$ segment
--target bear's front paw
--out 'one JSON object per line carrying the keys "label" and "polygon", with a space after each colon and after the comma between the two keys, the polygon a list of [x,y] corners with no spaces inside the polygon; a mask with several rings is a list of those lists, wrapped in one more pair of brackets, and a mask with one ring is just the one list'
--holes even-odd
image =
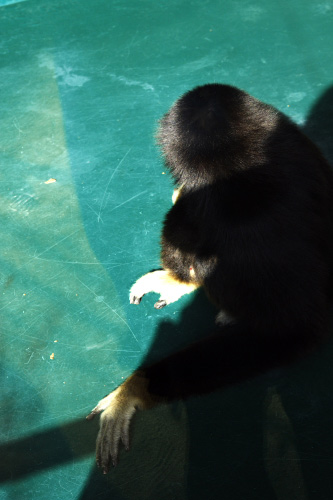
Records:
{"label": "bear's front paw", "polygon": [[131,287],[130,294],[130,303],[136,305],[140,304],[142,297],[146,294],[152,292],[160,293],[161,284],[166,275],[166,271],[160,270],[158,271],[154,271],[146,274],[137,280],[135,284]]}
{"label": "bear's front paw", "polygon": [[148,408],[152,406],[152,402],[149,394],[146,388],[147,382],[140,372],[136,372],[115,390],[99,402],[89,415],[85,418],[89,420],[93,419],[95,415],[101,413],[100,423],[100,427],[96,443],[96,461],[98,466],[102,468],[104,474],[107,474],[111,462],[114,467],[117,465],[120,443],[122,442],[126,450],[128,450],[130,441],[129,434],[130,422],[136,410]]}

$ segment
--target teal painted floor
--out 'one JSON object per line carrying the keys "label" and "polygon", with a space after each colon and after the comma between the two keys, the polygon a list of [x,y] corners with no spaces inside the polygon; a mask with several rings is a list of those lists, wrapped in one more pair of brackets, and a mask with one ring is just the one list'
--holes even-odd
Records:
{"label": "teal painted floor", "polygon": [[287,113],[321,146],[329,160],[333,161],[333,93],[332,89],[333,1],[295,0],[224,0],[28,0],[20,2],[0,1],[1,166],[0,171],[1,245],[0,472],[0,500],[96,499],[132,500],[218,500],[329,500],[333,494],[333,441],[331,429],[333,414],[333,344],[296,366],[220,393],[136,415],[131,452],[121,453],[119,466],[105,478],[94,466],[94,446],[98,422],[88,423],[84,418],[97,401],[127,377],[147,355],[155,360],[209,330],[215,312],[201,292],[157,312],[152,306],[157,297],[147,297],[139,307],[129,306],[129,287],[142,274],[159,266],[159,236],[163,217],[171,202],[172,185],[153,140],[157,121],[179,95],[197,84],[217,81],[238,86]]}

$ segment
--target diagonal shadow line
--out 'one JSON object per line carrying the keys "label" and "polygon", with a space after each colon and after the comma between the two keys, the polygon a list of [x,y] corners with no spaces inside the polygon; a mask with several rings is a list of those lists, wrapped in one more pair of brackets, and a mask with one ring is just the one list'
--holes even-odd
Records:
{"label": "diagonal shadow line", "polygon": [[0,446],[0,482],[14,481],[24,477],[52,467],[84,457],[93,455],[98,427],[98,420],[95,422],[89,422],[83,417],[66,424],[49,429],[18,440],[7,443]]}
{"label": "diagonal shadow line", "polygon": [[333,167],[333,139],[332,141],[333,133],[333,86],[329,86],[314,104],[302,129],[303,129],[304,133],[316,143],[321,150],[328,161]]}

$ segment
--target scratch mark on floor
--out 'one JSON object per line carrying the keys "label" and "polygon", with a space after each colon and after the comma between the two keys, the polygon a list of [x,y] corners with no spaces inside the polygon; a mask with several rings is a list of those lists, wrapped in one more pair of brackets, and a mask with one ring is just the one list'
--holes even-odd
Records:
{"label": "scratch mark on floor", "polygon": [[106,341],[95,344],[90,345],[85,348],[88,351],[94,349],[99,349],[106,346],[106,345],[114,343],[115,342],[111,339],[106,340]]}
{"label": "scratch mark on floor", "polygon": [[104,192],[100,205],[99,211],[97,215],[97,219],[99,223],[101,219],[101,214],[104,208],[104,201],[110,184],[114,176],[126,158],[130,152],[132,148],[129,148],[129,149],[125,154],[113,171],[110,177]]}
{"label": "scratch mark on floor", "polygon": [[78,232],[79,232],[80,229],[77,229],[71,233],[55,243],[37,255],[36,255],[31,259],[37,259],[42,255],[60,244],[64,241],[71,237]]}
{"label": "scratch mark on floor", "polygon": [[[103,300],[103,301],[99,303],[102,303],[112,311],[115,316],[122,322],[123,322],[131,333],[133,337],[137,343],[141,352],[141,347],[139,342],[136,336],[131,328],[124,318],[121,317],[108,303]],[[96,297],[98,296],[90,287],[83,282],[76,276],[76,279],[86,288]]]}
{"label": "scratch mark on floor", "polygon": [[3,345],[7,347],[15,342],[18,338],[23,340],[30,339],[28,340],[33,339],[40,340],[40,338],[38,337],[30,336],[25,334],[39,321],[39,319],[44,315],[44,312],[38,314],[22,332],[14,336],[10,335],[6,335],[11,339]]}
{"label": "scratch mark on floor", "polygon": [[0,312],[1,311],[7,307],[15,301],[17,300],[16,296],[15,298],[8,302],[0,308]]}
{"label": "scratch mark on floor", "polygon": [[[60,263],[65,265],[68,264],[72,265],[93,266],[104,266],[108,268],[108,269],[112,269],[123,266],[132,265],[133,265],[133,262],[114,263],[112,262],[103,262],[99,261],[93,262],[71,261],[67,261],[59,259],[51,259],[35,257],[36,259],[47,262]],[[140,261],[140,263],[144,262],[151,263],[150,259],[146,259],[148,260],[144,260]]]}
{"label": "scratch mark on floor", "polygon": [[19,131],[20,135],[25,133],[19,126],[19,125],[15,117],[14,117],[12,122],[13,122],[14,127]]}
{"label": "scratch mark on floor", "polygon": [[97,217],[97,219],[102,221],[102,223],[104,223],[102,218],[100,214],[101,213],[99,213],[95,210],[87,203],[86,204],[89,208]]}
{"label": "scratch mark on floor", "polygon": [[29,359],[25,364],[29,364],[31,360],[34,355],[34,352],[32,352]]}
{"label": "scratch mark on floor", "polygon": [[136,198],[146,193],[148,191],[146,190],[135,195],[129,199],[118,205],[111,210],[110,210],[109,214],[110,213],[115,210],[126,204]]}

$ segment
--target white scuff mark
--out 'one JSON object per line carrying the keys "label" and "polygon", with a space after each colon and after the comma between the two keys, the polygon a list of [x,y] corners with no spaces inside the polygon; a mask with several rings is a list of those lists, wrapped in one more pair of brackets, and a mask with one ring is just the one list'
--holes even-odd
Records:
{"label": "white scuff mark", "polygon": [[301,126],[305,124],[306,120],[304,116],[300,113],[292,113],[291,116],[292,120],[297,123],[297,124]]}
{"label": "white scuff mark", "polygon": [[73,87],[82,87],[85,83],[89,81],[90,79],[89,77],[81,76],[76,74],[72,74],[70,73],[71,69],[69,69],[69,72],[63,75],[63,83],[66,85]]}
{"label": "white scuff mark", "polygon": [[72,87],[81,87],[91,79],[86,76],[78,75],[76,70],[69,66],[57,66],[54,61],[53,57],[50,54],[44,53],[39,55],[39,67],[48,69],[53,72],[53,77],[59,80],[59,85],[66,85]]}
{"label": "white scuff mark", "polygon": [[324,15],[332,11],[332,6],[328,3],[322,3],[315,6],[314,7],[314,12],[319,14]]}
{"label": "white scuff mark", "polygon": [[253,6],[249,6],[240,10],[243,20],[246,21],[253,22],[257,22],[262,16],[264,12],[265,12],[263,8],[255,5]]}
{"label": "white scuff mark", "polygon": [[43,53],[38,55],[39,63],[39,67],[42,68],[46,68],[52,71],[56,70],[55,69],[53,58],[50,54],[46,53]]}
{"label": "white scuff mark", "polygon": [[97,302],[103,302],[104,300],[104,296],[97,296],[97,294],[94,300]]}
{"label": "white scuff mark", "polygon": [[[209,67],[214,66],[216,65],[216,61],[215,54],[213,54],[213,58],[211,55],[205,56],[201,58],[187,63],[182,66],[182,69],[184,73],[186,73],[194,71],[202,70]],[[224,60],[223,60],[219,62],[224,62]]]}
{"label": "white scuff mark", "polygon": [[111,340],[113,339],[110,339],[103,342],[98,343],[86,346],[86,351],[89,351],[94,349],[98,349],[102,348],[111,343],[115,343]]}
{"label": "white scuff mark", "polygon": [[59,85],[60,84],[61,84],[73,87],[82,87],[85,83],[89,81],[90,79],[89,77],[77,75],[76,73],[73,73],[73,68],[65,66],[61,67],[62,66],[55,66],[54,71],[56,79],[60,79]]}
{"label": "white scuff mark", "polygon": [[299,102],[303,100],[306,96],[306,93],[304,92],[293,92],[288,95],[287,100],[291,102]]}
{"label": "white scuff mark", "polygon": [[118,81],[125,84],[127,86],[138,86],[145,90],[154,92],[156,90],[155,89],[151,84],[138,81],[127,78],[126,77],[121,75],[117,75],[113,73],[109,73],[108,76],[112,78],[113,80]]}
{"label": "white scuff mark", "polygon": [[37,199],[35,195],[35,194],[24,193],[16,195],[13,195],[11,203],[9,205],[9,210],[19,213],[21,215],[28,216],[30,212],[29,210],[31,206],[32,203]]}

